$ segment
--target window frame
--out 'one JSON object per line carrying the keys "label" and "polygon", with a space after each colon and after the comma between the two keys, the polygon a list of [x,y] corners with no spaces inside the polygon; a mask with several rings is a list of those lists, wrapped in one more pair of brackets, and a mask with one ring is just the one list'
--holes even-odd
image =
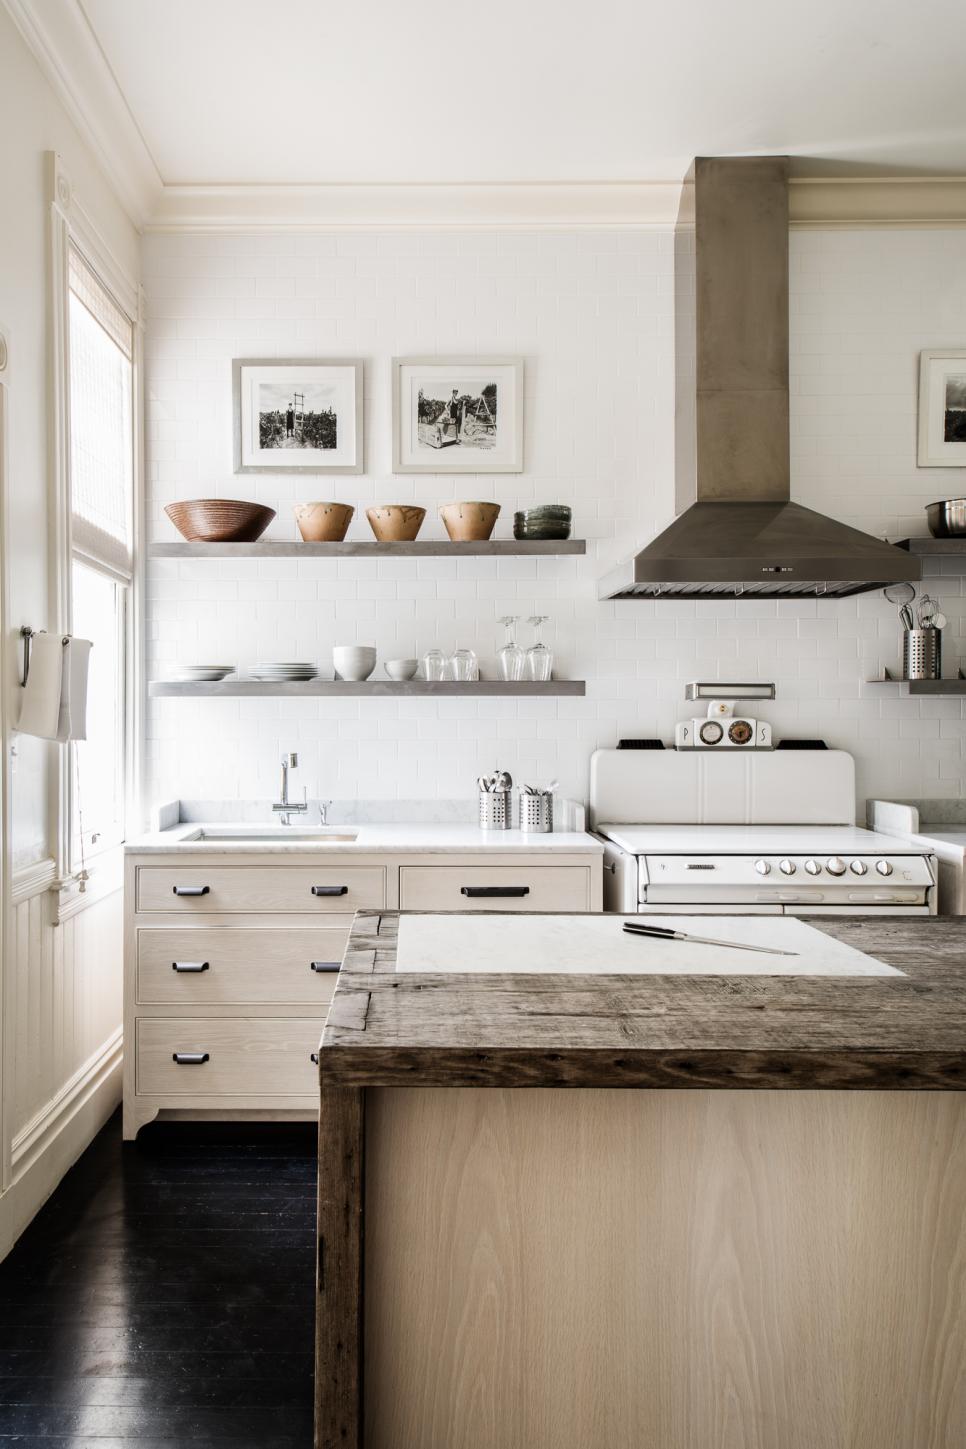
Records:
{"label": "window frame", "polygon": [[[75,249],[132,325],[131,389],[132,451],[132,570],[125,587],[123,667],[125,739],[124,804],[125,835],[141,816],[143,685],[141,664],[143,633],[143,354],[144,304],[142,288],[121,267],[74,196],[72,185],[56,152],[46,155],[49,208],[50,309],[49,349],[50,369],[50,629],[71,633],[72,605],[71,577],[74,559],[118,579],[118,574],[73,545],[70,442],[70,251]],[[120,843],[96,855],[89,883],[75,848],[71,750],[51,750],[49,830],[55,864],[55,923],[119,887],[123,852]]]}

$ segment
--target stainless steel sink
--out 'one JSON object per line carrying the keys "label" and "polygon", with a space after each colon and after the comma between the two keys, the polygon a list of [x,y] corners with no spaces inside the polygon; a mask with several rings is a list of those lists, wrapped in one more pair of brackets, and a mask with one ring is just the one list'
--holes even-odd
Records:
{"label": "stainless steel sink", "polygon": [[297,829],[281,826],[241,826],[202,828],[182,838],[185,843],[202,842],[305,843],[350,843],[356,841],[358,832],[345,831],[335,827],[322,827]]}

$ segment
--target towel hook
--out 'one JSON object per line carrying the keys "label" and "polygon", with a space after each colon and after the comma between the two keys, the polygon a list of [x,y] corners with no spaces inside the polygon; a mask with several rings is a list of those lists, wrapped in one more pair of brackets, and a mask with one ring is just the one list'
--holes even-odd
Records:
{"label": "towel hook", "polygon": [[[23,645],[23,653],[22,676],[20,682],[22,688],[26,686],[29,675],[31,655],[31,642],[37,633],[46,631],[35,631],[27,625],[21,627],[20,634]],[[64,635],[61,640],[62,646],[67,646],[71,636]]]}

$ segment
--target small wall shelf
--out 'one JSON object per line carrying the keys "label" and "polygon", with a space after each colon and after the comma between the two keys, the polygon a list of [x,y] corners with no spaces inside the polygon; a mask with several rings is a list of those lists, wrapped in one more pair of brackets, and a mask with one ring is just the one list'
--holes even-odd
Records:
{"label": "small wall shelf", "polygon": [[250,543],[214,543],[154,542],[147,545],[150,558],[203,559],[250,558],[372,558],[433,557],[438,558],[585,555],[587,541],[580,539],[556,540],[510,540],[467,542],[434,540],[392,543],[374,541],[352,541],[321,543],[308,543],[292,541],[261,540]]}
{"label": "small wall shelf", "polygon": [[870,684],[898,684],[904,686],[904,692],[911,696],[966,696],[966,677],[961,669],[955,678],[907,680],[893,674],[886,668],[881,676],[865,681]]}
{"label": "small wall shelf", "polygon": [[362,696],[387,698],[434,697],[466,698],[499,696],[514,697],[572,697],[585,695],[586,687],[583,680],[553,680],[546,682],[507,682],[495,680],[468,682],[449,681],[429,682],[418,680],[399,682],[384,680],[357,682],[318,680],[283,682],[266,682],[243,679],[226,679],[216,682],[154,681],[148,684],[148,694],[153,697],[186,698],[213,697],[357,697]]}
{"label": "small wall shelf", "polygon": [[960,557],[966,560],[966,536],[943,538],[927,537],[901,539],[896,545],[918,556]]}

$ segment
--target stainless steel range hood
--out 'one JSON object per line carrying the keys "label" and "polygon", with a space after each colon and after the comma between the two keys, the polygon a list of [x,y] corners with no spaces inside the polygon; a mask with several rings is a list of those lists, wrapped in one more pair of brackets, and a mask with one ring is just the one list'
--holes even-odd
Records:
{"label": "stainless steel range hood", "polygon": [[788,163],[786,158],[696,159],[676,235],[675,274],[678,397],[676,410],[675,481],[679,517],[629,562],[600,581],[600,598],[776,597],[854,594],[921,577],[921,563],[906,551],[790,501],[788,349]]}

